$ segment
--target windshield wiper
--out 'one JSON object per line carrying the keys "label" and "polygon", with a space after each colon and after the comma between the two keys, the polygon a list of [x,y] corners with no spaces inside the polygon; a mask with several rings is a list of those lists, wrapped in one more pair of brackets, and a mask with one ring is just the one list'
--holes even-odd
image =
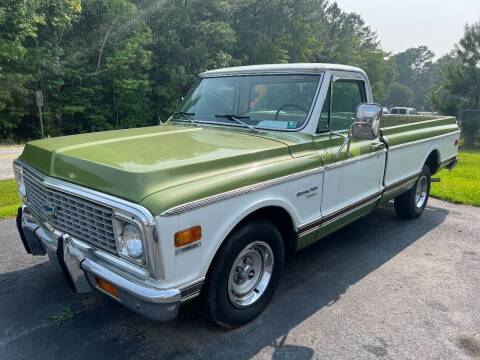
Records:
{"label": "windshield wiper", "polygon": [[225,118],[235,121],[240,124],[248,128],[254,132],[258,132],[258,131],[255,127],[244,122],[240,119],[250,119],[250,117],[248,116],[239,116],[230,114],[226,114],[220,115],[218,114],[214,117]]}
{"label": "windshield wiper", "polygon": [[173,112],[172,115],[179,115],[185,119],[189,121],[195,126],[199,125],[189,116],[195,116],[195,113],[185,112],[179,111],[175,111],[177,112]]}

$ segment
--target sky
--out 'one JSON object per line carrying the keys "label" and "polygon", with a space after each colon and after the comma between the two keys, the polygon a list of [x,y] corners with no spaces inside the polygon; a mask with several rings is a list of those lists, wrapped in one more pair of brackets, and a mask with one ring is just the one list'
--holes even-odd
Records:
{"label": "sky", "polygon": [[421,45],[426,45],[439,57],[451,51],[456,43],[462,38],[466,22],[471,24],[480,21],[480,0],[354,0],[335,0],[341,9],[348,12],[354,12],[360,14],[369,26],[376,30],[384,50],[394,53],[400,52],[412,47],[417,47]]}

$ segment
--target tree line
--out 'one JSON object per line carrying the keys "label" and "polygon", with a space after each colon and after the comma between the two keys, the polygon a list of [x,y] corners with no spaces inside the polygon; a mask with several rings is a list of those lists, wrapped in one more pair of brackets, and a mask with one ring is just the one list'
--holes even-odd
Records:
{"label": "tree line", "polygon": [[359,15],[342,11],[337,4],[322,0],[23,0],[2,0],[0,6],[0,140],[5,141],[22,141],[39,137],[39,124],[34,92],[40,89],[44,95],[44,118],[46,134],[53,136],[156,124],[172,112],[182,96],[195,81],[197,73],[214,68],[252,64],[298,62],[327,62],[347,64],[363,68],[369,76],[376,101],[388,105],[413,105],[420,108],[434,107],[445,112],[455,112],[459,96],[465,106],[475,106],[471,93],[478,90],[479,80],[475,83],[472,73],[478,74],[479,59],[473,60],[469,52],[472,47],[478,52],[478,25],[470,27],[456,52],[436,61],[431,51],[422,46],[393,56],[383,50],[376,34]]}

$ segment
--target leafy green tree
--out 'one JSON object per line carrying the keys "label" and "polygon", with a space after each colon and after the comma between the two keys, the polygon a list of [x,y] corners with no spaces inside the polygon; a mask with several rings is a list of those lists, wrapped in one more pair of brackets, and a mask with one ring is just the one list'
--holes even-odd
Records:
{"label": "leafy green tree", "polygon": [[480,22],[471,26],[467,25],[465,29],[465,34],[456,47],[456,52],[440,59],[441,77],[440,81],[437,85],[433,87],[430,93],[430,99],[435,109],[446,114],[457,114],[458,110],[467,108],[478,109],[480,106]]}
{"label": "leafy green tree", "polygon": [[471,81],[467,83],[468,91],[471,96],[473,106],[476,110],[480,105],[480,20],[478,23],[471,25],[466,25],[464,37],[460,41],[456,48],[458,55],[462,61],[470,69],[466,71],[472,76]]}
{"label": "leafy green tree", "polygon": [[29,99],[28,83],[32,80],[32,75],[26,69],[26,58],[28,54],[27,42],[36,39],[39,26],[43,25],[45,21],[44,17],[40,10],[40,2],[36,0],[4,0],[0,6],[0,124],[0,139],[6,139],[11,137],[14,130],[17,129],[25,114],[28,113]]}
{"label": "leafy green tree", "polygon": [[194,82],[198,73],[213,68],[240,64],[234,60],[232,54],[233,48],[236,43],[235,33],[229,23],[228,18],[231,6],[228,2],[208,0],[172,1],[166,2],[159,5],[157,1],[144,1],[142,5],[146,11],[146,19],[154,35],[153,43],[151,48],[153,52],[153,65],[150,78],[153,82],[153,110],[156,118],[164,119],[171,113],[181,97]]}
{"label": "leafy green tree", "polygon": [[394,65],[393,61],[387,59],[387,53],[383,51],[378,40],[377,35],[371,28],[367,26],[362,18],[358,14],[342,12],[336,3],[334,3],[326,8],[325,13],[326,31],[319,34],[319,38],[324,40],[324,47],[315,61],[320,62],[326,62],[346,64],[360,67],[365,70],[370,80],[376,102],[384,102],[388,94],[389,87],[394,77]]}
{"label": "leafy green tree", "polygon": [[81,31],[70,33],[67,62],[72,65],[68,73],[68,84],[62,89],[67,101],[63,101],[62,108],[68,115],[68,123],[65,127],[67,132],[92,131],[146,125],[152,121],[151,96],[152,85],[149,76],[153,54],[148,48],[152,42],[152,33],[140,16],[140,10],[128,0],[87,0],[83,2],[84,9],[76,27]]}
{"label": "leafy green tree", "polygon": [[[44,105],[45,107],[45,118],[47,133],[51,135],[56,135],[61,134],[62,120],[62,114],[59,105],[61,101],[61,94],[65,79],[65,73],[69,67],[63,60],[65,52],[64,43],[65,37],[71,29],[81,11],[80,0],[40,0],[40,10],[43,16],[44,22],[38,29],[37,34],[34,40],[28,43],[28,52],[25,59],[26,64],[25,69],[32,77],[28,85],[29,89],[29,98],[33,99],[33,92],[38,89],[42,91],[45,97]],[[29,104],[30,106],[29,112],[33,114],[36,110],[35,105],[32,100]]]}
{"label": "leafy green tree", "polygon": [[[413,93],[408,103],[403,103],[404,99],[394,99],[394,92],[388,96],[393,105],[402,106],[411,106],[422,109],[428,106],[427,98],[427,94],[433,83],[434,79],[434,53],[424,45],[416,48],[411,48],[401,53],[394,55],[393,59],[395,63],[396,77],[396,82],[401,84],[411,89]],[[392,89],[398,92],[398,88]]]}
{"label": "leafy green tree", "polygon": [[413,90],[407,86],[396,82],[391,85],[389,95],[385,102],[388,107],[401,106],[407,106],[412,103],[412,101],[414,94]]}
{"label": "leafy green tree", "polygon": [[438,61],[439,71],[439,78],[435,85],[430,90],[428,97],[430,102],[435,110],[446,115],[457,115],[457,106],[464,107],[468,101],[467,99],[460,95],[452,93],[452,90],[458,86],[454,84],[463,82],[466,75],[461,60],[454,54],[452,55],[446,56]]}
{"label": "leafy green tree", "polygon": [[149,125],[167,117],[174,109],[180,98],[196,80],[196,75],[208,69],[250,64],[298,62],[333,62],[354,65],[364,68],[369,76],[376,100],[383,102],[389,94],[389,87],[394,78],[394,63],[382,49],[375,33],[367,26],[359,15],[344,12],[337,5],[323,0],[154,0],[4,0],[0,6],[0,132],[1,138],[14,137],[20,140],[38,137],[38,119],[33,93],[40,88],[45,96],[44,116],[47,134],[56,135]]}
{"label": "leafy green tree", "polygon": [[480,22],[473,25],[467,25],[465,29],[465,34],[456,47],[456,54],[450,56],[442,60],[441,80],[437,85],[433,87],[430,93],[430,100],[436,110],[446,114],[457,115],[461,117],[461,126],[466,146],[474,146],[480,133],[480,125],[477,112],[468,112],[468,116],[463,119],[464,109],[475,109],[479,110],[480,104]]}
{"label": "leafy green tree", "polygon": [[[0,117],[1,121],[20,128],[22,137],[39,136],[31,123],[38,124],[33,95],[34,90],[41,89],[45,97],[44,116],[47,134],[54,135],[145,125],[153,122],[151,96],[152,84],[150,75],[152,52],[148,49],[152,42],[151,31],[141,16],[140,10],[129,0],[39,0],[34,3],[27,3],[17,11],[22,14],[29,8],[33,15],[26,19],[27,24],[35,23],[35,27],[28,28],[28,32],[17,41],[18,54],[9,64],[8,59],[1,58],[2,69],[8,69],[7,76],[25,79],[17,82],[17,89],[9,90],[12,95],[15,91],[21,95],[4,105]],[[15,14],[9,8],[7,19],[13,19]],[[10,63],[18,68],[18,72],[10,71]],[[17,29],[10,24],[5,24],[13,32]],[[4,47],[10,43],[2,42]],[[1,98],[7,98],[2,93]]]}

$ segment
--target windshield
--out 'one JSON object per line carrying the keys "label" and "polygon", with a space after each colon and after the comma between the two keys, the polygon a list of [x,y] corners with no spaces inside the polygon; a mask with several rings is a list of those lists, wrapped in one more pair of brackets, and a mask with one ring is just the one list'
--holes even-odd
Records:
{"label": "windshield", "polygon": [[240,126],[239,119],[246,124],[258,128],[295,130],[303,126],[311,109],[316,91],[321,77],[320,75],[284,75],[236,76],[205,78],[200,80],[185,99],[174,114],[171,119],[181,121],[212,122]]}

